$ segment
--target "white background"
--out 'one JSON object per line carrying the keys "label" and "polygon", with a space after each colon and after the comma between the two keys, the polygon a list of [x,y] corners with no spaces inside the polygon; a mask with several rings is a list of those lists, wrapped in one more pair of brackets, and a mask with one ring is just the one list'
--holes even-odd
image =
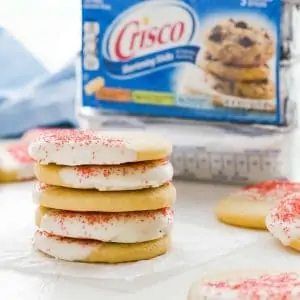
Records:
{"label": "white background", "polygon": [[18,39],[22,41],[25,46],[49,69],[53,71],[58,69],[71,58],[80,48],[80,25],[81,21],[80,0],[0,0],[0,26],[4,27],[14,34]]}

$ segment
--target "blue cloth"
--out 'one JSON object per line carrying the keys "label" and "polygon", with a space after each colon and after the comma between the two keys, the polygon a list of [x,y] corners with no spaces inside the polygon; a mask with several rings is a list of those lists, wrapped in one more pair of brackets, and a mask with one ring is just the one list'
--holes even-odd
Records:
{"label": "blue cloth", "polygon": [[7,137],[14,137],[20,135],[27,130],[32,128],[39,127],[76,126],[76,121],[74,112],[75,92],[76,88],[75,75],[75,60],[58,72],[54,74],[50,74],[42,64],[36,59],[32,55],[27,49],[4,29],[0,27],[0,129],[0,138]]}

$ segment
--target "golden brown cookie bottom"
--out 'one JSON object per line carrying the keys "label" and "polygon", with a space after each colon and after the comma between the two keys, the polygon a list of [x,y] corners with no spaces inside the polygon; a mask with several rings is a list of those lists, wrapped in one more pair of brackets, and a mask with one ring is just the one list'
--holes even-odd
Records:
{"label": "golden brown cookie bottom", "polygon": [[132,244],[104,243],[91,240],[83,240],[60,237],[48,234],[38,231],[35,234],[34,244],[36,249],[52,257],[63,260],[72,261],[92,263],[112,263],[110,264],[138,261],[151,259],[164,254],[169,250],[171,244],[171,240],[170,236],[166,236],[160,239],[152,241],[140,243]]}
{"label": "golden brown cookie bottom", "polygon": [[232,65],[228,65],[216,60],[212,60],[204,59],[200,65],[207,73],[210,73],[230,81],[259,81],[268,79],[270,75],[270,68],[266,65],[255,66],[249,67],[251,66],[245,67]]}
{"label": "golden brown cookie bottom", "polygon": [[176,200],[176,190],[173,184],[169,183],[163,186],[156,188],[152,188],[134,191],[106,192],[102,192],[95,190],[83,190],[51,186],[38,183],[34,194],[35,202],[42,206],[56,209],[73,211],[112,212],[127,212],[134,211],[153,210],[172,206]]}
{"label": "golden brown cookie bottom", "polygon": [[294,240],[290,242],[289,246],[293,249],[299,252],[300,252],[300,240],[298,239],[299,240]]}
{"label": "golden brown cookie bottom", "polygon": [[259,100],[263,100],[274,99],[275,95],[275,86],[274,82],[268,80],[262,81],[253,82],[249,81],[250,82],[242,81],[229,81],[225,79],[212,75],[207,75],[208,79],[208,83],[210,84],[213,89],[220,93],[237,97],[242,98],[254,99]]}

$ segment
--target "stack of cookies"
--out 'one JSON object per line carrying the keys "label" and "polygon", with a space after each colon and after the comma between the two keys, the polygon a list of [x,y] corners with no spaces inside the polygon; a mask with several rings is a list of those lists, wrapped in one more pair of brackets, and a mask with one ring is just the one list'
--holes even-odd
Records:
{"label": "stack of cookies", "polygon": [[96,132],[76,130],[61,130],[40,135],[29,147],[29,153],[36,162],[35,173],[39,181],[34,194],[35,202],[39,205],[36,215],[36,222],[37,228],[34,240],[35,248],[55,258],[71,261],[117,263],[149,259],[166,253],[170,246],[170,236],[172,228],[173,216],[172,206],[176,199],[176,191],[172,183],[173,169],[168,159],[173,147],[166,141],[152,134],[143,132]]}
{"label": "stack of cookies", "polygon": [[230,19],[216,25],[210,30],[205,38],[205,51],[200,63],[200,67],[204,70],[207,76],[207,82],[214,90],[220,93],[241,98],[264,100],[274,99],[275,95],[275,86],[272,80],[272,75],[268,63],[274,55],[275,49],[274,43],[270,34],[265,29],[257,27],[244,21],[238,21]]}

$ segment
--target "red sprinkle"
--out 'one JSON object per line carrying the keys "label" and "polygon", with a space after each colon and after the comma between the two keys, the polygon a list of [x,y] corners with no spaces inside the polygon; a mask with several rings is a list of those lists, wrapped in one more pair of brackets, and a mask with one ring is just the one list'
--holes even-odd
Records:
{"label": "red sprinkle", "polygon": [[16,160],[20,163],[23,164],[30,164],[34,163],[34,160],[29,156],[27,147],[28,148],[27,144],[13,144],[6,147],[7,152]]}
{"label": "red sprinkle", "polygon": [[143,211],[133,212],[116,212],[112,213],[104,212],[99,213],[89,212],[81,213],[68,211],[58,210],[51,210],[50,213],[52,215],[56,218],[57,223],[59,223],[63,227],[66,219],[79,218],[81,222],[91,225],[96,224],[101,224],[106,225],[113,222],[122,220],[131,219],[135,220],[136,223],[143,222],[150,220],[154,220],[161,216],[167,217],[171,221],[173,218],[173,210],[170,208],[163,208],[163,209]]}
{"label": "red sprinkle", "polygon": [[294,221],[296,219],[300,219],[300,193],[296,194],[288,195],[280,201],[278,203],[273,209],[271,212],[273,220],[278,221],[290,223]]}
{"label": "red sprinkle", "polygon": [[251,200],[262,200],[277,201],[289,195],[296,193],[300,193],[300,183],[285,181],[267,181],[261,183],[250,185],[243,187],[242,191],[239,191],[238,194],[242,194],[247,196]]}
{"label": "red sprinkle", "polygon": [[164,165],[168,163],[168,159],[164,159],[160,160],[150,161],[145,162],[129,163],[118,165],[113,165],[91,166],[78,166],[74,168],[77,175],[83,179],[85,179],[101,175],[105,177],[109,177],[112,175],[118,176],[122,176],[133,175],[137,173],[144,173],[151,169],[161,165]]}
{"label": "red sprinkle", "polygon": [[[273,300],[288,300],[290,296],[299,296],[300,300],[300,278],[298,274],[291,272],[287,273],[268,275],[262,275],[258,277],[254,278],[250,278],[232,281],[233,282],[227,281],[205,282],[204,285],[214,289],[223,290],[221,289],[236,291],[238,294],[239,300],[249,299],[254,300],[266,299]],[[297,294],[292,294],[293,289],[297,288]]]}
{"label": "red sprinkle", "polygon": [[66,144],[76,144],[80,146],[84,146],[92,144],[100,144],[104,146],[111,147],[120,147],[124,145],[124,139],[119,138],[115,137],[111,137],[103,135],[103,136],[92,131],[79,130],[67,129],[59,129],[54,132],[46,132],[40,135],[37,140],[46,143],[55,144],[58,148]]}

